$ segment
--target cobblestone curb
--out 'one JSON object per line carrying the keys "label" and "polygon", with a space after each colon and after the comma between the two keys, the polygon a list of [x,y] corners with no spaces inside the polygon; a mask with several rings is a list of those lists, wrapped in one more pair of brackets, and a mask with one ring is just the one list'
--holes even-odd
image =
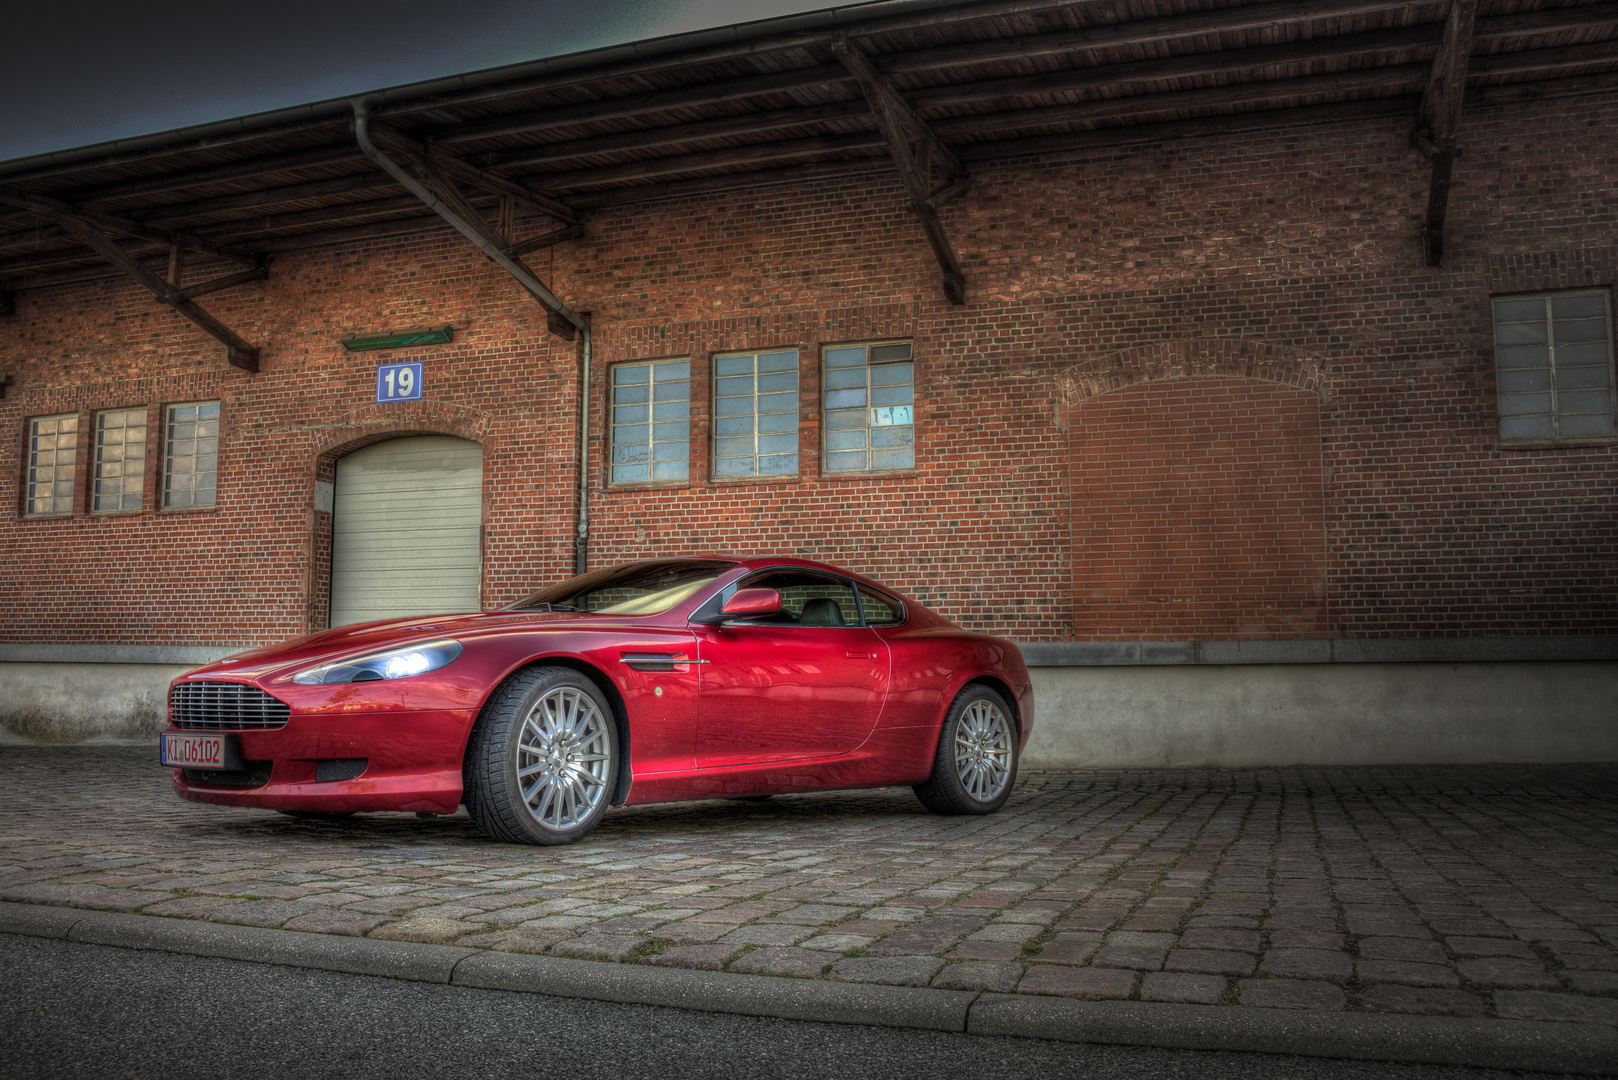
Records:
{"label": "cobblestone curb", "polygon": [[929,988],[837,983],[766,976],[636,966],[264,928],[222,925],[151,916],[55,908],[0,902],[0,932],[496,990],[808,1021],[913,1028],[982,1035],[1184,1049],[1238,1051],[1599,1075],[1618,1074],[1618,1031],[1603,1025],[1402,1016],[1375,1016],[1254,1008],[1239,1010],[1179,1003],[1089,1002]]}

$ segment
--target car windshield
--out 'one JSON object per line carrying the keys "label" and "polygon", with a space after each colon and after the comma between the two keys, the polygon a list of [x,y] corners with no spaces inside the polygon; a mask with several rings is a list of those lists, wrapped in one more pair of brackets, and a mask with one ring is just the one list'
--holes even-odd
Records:
{"label": "car windshield", "polygon": [[511,610],[576,611],[603,614],[645,615],[661,613],[673,607],[737,565],[733,561],[684,559],[635,563],[597,571],[574,578],[542,591],[512,606]]}

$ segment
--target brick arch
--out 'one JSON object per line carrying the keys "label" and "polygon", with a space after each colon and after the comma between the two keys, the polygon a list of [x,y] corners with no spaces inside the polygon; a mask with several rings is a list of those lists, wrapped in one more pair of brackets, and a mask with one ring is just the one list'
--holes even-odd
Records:
{"label": "brick arch", "polygon": [[351,410],[342,426],[326,430],[315,440],[314,453],[317,479],[329,481],[339,458],[371,444],[396,438],[424,435],[444,435],[457,437],[483,445],[486,459],[496,449],[485,414],[470,409],[438,403],[415,402],[409,403],[368,406]]}
{"label": "brick arch", "polygon": [[1072,408],[1095,397],[1141,384],[1196,378],[1241,378],[1284,385],[1319,393],[1323,389],[1329,366],[1324,359],[1272,344],[1240,339],[1197,338],[1152,343],[1079,362],[1059,372],[1056,377],[1060,399]]}
{"label": "brick arch", "polygon": [[[1174,363],[1175,354],[1146,354],[1132,367],[1121,364],[1103,391],[1082,399],[1072,411],[1069,430],[1074,632],[1079,639],[1197,640],[1323,637],[1329,628],[1323,465],[1318,374],[1295,362],[1290,377],[1255,377],[1252,356],[1233,355],[1224,365]],[[1287,374],[1284,364],[1269,366],[1271,376]]]}
{"label": "brick arch", "polygon": [[[487,464],[498,443],[484,414],[466,408],[438,403],[419,402],[369,406],[351,410],[344,424],[322,432],[313,444],[313,481],[333,483],[336,463],[341,458],[367,446],[395,439],[429,435],[451,436],[477,443],[483,447],[485,493],[491,478]],[[332,525],[331,514],[312,512],[306,612],[306,631],[315,632],[325,628],[331,599]]]}

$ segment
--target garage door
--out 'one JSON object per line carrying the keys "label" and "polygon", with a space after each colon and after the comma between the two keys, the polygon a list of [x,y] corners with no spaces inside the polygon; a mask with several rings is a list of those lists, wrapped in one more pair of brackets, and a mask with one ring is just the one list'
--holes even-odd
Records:
{"label": "garage door", "polygon": [[356,451],[337,461],[333,518],[332,594],[330,626],[423,614],[459,613],[480,610],[482,449],[477,443],[449,437],[424,436],[389,440]]}

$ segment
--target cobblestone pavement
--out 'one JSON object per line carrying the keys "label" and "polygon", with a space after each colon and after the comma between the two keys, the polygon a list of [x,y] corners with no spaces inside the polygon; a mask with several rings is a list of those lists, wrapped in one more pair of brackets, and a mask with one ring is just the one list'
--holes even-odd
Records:
{"label": "cobblestone pavement", "polygon": [[635,963],[850,981],[1069,996],[1618,1024],[1618,766],[1076,771],[1025,774],[1004,810],[985,818],[936,818],[902,789],[618,809],[581,845],[542,849],[489,842],[466,819],[372,813],[330,823],[177,801],[150,747],[0,748],[0,900]]}

